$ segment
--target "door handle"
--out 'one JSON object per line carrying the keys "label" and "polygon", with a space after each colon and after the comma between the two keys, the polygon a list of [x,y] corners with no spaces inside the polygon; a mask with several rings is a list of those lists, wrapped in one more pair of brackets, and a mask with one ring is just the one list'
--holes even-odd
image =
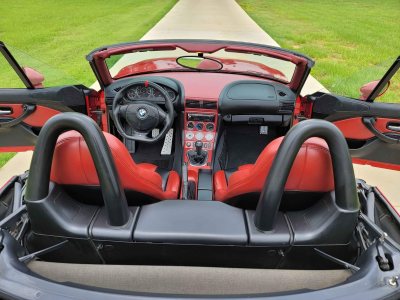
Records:
{"label": "door handle", "polygon": [[400,132],[400,122],[388,122],[386,128],[392,131],[395,131]]}
{"label": "door handle", "polygon": [[0,107],[0,116],[5,115],[10,115],[14,112],[13,111],[11,107]]}
{"label": "door handle", "polygon": [[22,115],[8,122],[0,123],[0,129],[4,128],[8,128],[16,125],[20,123],[30,115],[36,110],[36,105],[32,104],[23,104],[22,107],[24,111]]}
{"label": "door handle", "polygon": [[391,144],[400,144],[399,139],[392,138],[387,136],[380,132],[375,128],[376,119],[373,117],[363,117],[362,120],[364,124],[376,137],[385,142]]}

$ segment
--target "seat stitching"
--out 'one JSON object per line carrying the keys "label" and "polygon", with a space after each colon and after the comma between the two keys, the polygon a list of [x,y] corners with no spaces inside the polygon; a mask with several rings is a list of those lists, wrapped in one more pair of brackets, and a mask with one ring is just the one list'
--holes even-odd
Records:
{"label": "seat stitching", "polygon": [[88,185],[89,183],[89,181],[87,177],[83,163],[82,155],[81,150],[81,137],[79,137],[78,140],[79,153],[79,157],[81,162],[82,169],[87,182]]}
{"label": "seat stitching", "polygon": [[302,182],[303,177],[305,172],[305,168],[307,164],[308,152],[308,147],[309,145],[306,146],[305,162],[304,162],[302,174],[296,188],[298,191],[301,182]]}

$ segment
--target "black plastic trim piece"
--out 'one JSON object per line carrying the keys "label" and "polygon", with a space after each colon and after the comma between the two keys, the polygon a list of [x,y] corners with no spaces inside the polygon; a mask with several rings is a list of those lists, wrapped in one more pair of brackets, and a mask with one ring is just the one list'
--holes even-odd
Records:
{"label": "black plastic trim piece", "polygon": [[332,123],[320,120],[306,120],[293,127],[286,135],[280,146],[270,170],[256,209],[255,224],[258,229],[264,231],[270,231],[274,229],[277,216],[284,189],[288,176],[298,152],[303,143],[310,137],[319,137],[326,140],[330,149],[334,175],[336,201],[336,205],[344,211],[355,212],[359,210],[359,205],[353,167],[346,141],[340,130]]}
{"label": "black plastic trim piece", "polygon": [[35,89],[34,86],[27,76],[18,63],[2,41],[0,41],[0,51],[16,73],[24,84],[28,89]]}
{"label": "black plastic trim piece", "polygon": [[392,77],[396,74],[400,67],[400,56],[399,56],[379,82],[371,93],[366,100],[366,102],[373,102],[378,95],[380,94],[383,89],[388,83]]}
{"label": "black plastic trim piece", "polygon": [[159,167],[157,167],[155,171],[155,172],[161,176],[162,182],[162,187],[163,191],[165,191],[169,177],[170,173],[170,171],[166,169]]}
{"label": "black plastic trim piece", "polygon": [[[27,202],[38,202],[48,196],[52,160],[55,146],[58,136],[64,131],[73,129],[81,133],[89,149],[95,165],[100,184],[105,205],[107,209],[109,226],[123,226],[129,221],[131,213],[130,213],[114,160],[107,142],[102,132],[96,123],[89,117],[79,113],[64,113],[51,117],[45,124],[40,132],[31,163],[25,198]],[[41,222],[41,220],[36,221]]]}

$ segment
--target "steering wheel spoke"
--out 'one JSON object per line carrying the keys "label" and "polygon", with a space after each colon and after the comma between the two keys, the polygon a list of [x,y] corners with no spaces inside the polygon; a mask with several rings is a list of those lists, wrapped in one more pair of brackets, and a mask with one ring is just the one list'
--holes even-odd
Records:
{"label": "steering wheel spoke", "polygon": [[[165,100],[166,112],[156,104],[149,101],[137,101],[122,105],[121,103],[126,92],[133,84],[126,86],[118,92],[113,101],[112,114],[115,125],[118,131],[123,137],[127,139],[151,143],[155,142],[163,138],[172,126],[173,122],[174,113],[172,101],[165,90],[157,84],[149,81],[147,81],[142,83],[153,88],[161,93]],[[128,135],[125,131],[120,120],[119,116],[122,116],[132,129],[134,133],[133,135]],[[163,125],[163,127],[160,131],[160,134],[155,137],[148,137],[148,134],[159,125]],[[134,85],[140,84],[142,82],[135,82]]]}

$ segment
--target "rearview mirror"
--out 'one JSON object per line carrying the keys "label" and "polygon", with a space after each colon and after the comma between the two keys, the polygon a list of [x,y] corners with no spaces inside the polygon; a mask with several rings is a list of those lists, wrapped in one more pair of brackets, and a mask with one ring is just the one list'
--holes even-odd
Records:
{"label": "rearview mirror", "polygon": [[35,88],[43,88],[42,82],[43,83],[45,79],[43,75],[39,72],[34,69],[27,67],[23,66],[22,69]]}
{"label": "rearview mirror", "polygon": [[217,60],[205,57],[195,56],[182,56],[178,58],[177,58],[176,62],[180,65],[187,68],[198,70],[216,71],[221,70],[223,66],[222,63]]}

